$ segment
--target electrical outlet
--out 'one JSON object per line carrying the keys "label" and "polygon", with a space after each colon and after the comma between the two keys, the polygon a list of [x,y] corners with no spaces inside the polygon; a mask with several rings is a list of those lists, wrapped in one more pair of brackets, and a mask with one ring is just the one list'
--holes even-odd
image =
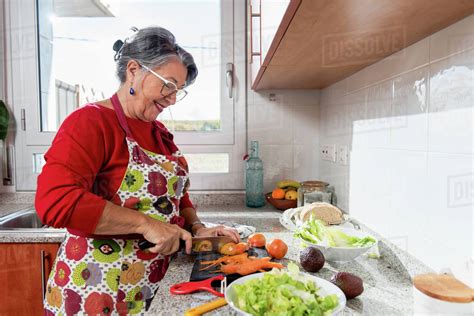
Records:
{"label": "electrical outlet", "polygon": [[321,148],[321,159],[324,160],[329,161],[336,162],[336,145],[322,145]]}
{"label": "electrical outlet", "polygon": [[349,156],[348,147],[344,145],[340,145],[342,146],[338,146],[337,153],[337,159],[338,163],[342,165],[346,165],[348,164]]}

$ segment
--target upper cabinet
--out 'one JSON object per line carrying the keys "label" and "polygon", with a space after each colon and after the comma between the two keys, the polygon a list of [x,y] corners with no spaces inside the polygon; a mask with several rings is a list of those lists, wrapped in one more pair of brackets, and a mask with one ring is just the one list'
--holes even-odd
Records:
{"label": "upper cabinet", "polygon": [[249,58],[251,65],[252,89],[256,90],[267,89],[321,89],[343,79],[365,67],[382,59],[430,35],[469,15],[474,13],[474,0],[468,0],[332,0],[249,0],[250,43]]}

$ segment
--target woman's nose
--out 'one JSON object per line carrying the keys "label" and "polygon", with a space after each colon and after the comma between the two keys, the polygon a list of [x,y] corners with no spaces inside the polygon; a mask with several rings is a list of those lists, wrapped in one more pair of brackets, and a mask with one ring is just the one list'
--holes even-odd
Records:
{"label": "woman's nose", "polygon": [[165,97],[165,98],[169,103],[169,105],[172,105],[176,103],[176,93],[174,93],[170,95]]}

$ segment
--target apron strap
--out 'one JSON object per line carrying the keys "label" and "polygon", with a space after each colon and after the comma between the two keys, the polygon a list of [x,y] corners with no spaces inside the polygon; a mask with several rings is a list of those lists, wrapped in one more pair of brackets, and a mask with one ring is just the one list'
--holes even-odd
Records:
{"label": "apron strap", "polygon": [[158,145],[163,155],[171,155],[171,151],[166,147],[163,141],[163,135],[161,129],[155,120],[153,123],[152,121],[153,127],[153,132],[156,139],[158,143]]}
{"label": "apron strap", "polygon": [[[174,152],[178,149],[172,141],[167,141],[165,145],[163,138],[164,134],[165,136],[165,131],[160,127],[156,121],[152,122],[154,128],[153,129],[154,135],[158,143],[158,145],[162,155],[170,156]],[[115,93],[111,98],[112,104],[115,110],[116,115],[122,128],[125,132],[128,139],[135,140],[130,130],[121,104],[117,94]]]}
{"label": "apron strap", "polygon": [[127,137],[128,138],[133,140],[134,139],[132,134],[128,126],[124,112],[121,104],[117,94],[116,93],[111,97],[111,101],[113,106],[115,110],[116,115],[122,128],[125,132]]}

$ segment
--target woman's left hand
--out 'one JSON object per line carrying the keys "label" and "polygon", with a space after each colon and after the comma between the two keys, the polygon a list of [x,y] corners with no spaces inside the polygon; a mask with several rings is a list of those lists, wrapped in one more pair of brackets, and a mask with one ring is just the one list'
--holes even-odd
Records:
{"label": "woman's left hand", "polygon": [[210,227],[208,228],[203,226],[197,229],[194,233],[196,237],[203,237],[224,236],[228,236],[232,238],[236,243],[240,242],[240,238],[239,234],[236,229],[232,228],[221,225],[220,226]]}

